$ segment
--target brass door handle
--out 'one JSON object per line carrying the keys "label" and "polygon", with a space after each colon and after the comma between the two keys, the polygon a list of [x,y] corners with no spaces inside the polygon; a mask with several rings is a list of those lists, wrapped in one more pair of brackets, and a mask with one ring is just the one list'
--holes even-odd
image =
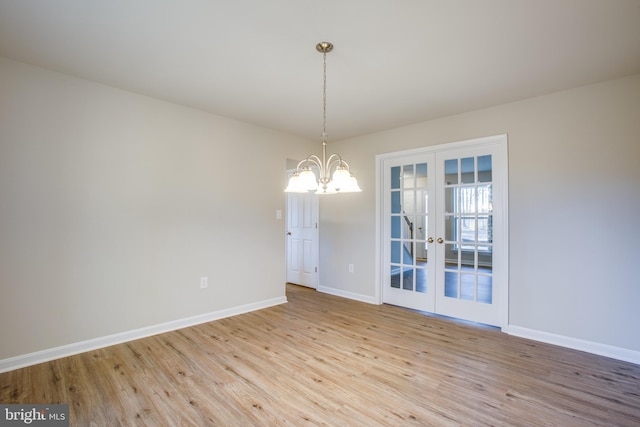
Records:
{"label": "brass door handle", "polygon": [[435,240],[431,237],[429,237],[427,241],[429,243],[433,243],[434,241]]}
{"label": "brass door handle", "polygon": [[438,238],[437,241],[439,244],[442,244],[444,240],[442,238]]}

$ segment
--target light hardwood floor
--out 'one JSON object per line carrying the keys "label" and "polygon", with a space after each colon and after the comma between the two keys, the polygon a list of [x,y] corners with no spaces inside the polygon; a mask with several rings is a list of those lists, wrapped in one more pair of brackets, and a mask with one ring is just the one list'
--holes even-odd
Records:
{"label": "light hardwood floor", "polygon": [[388,426],[403,425],[440,426],[455,425],[542,426],[640,426],[640,366],[509,336],[495,329],[429,316],[387,305],[374,306],[320,293],[310,289],[287,285],[289,303],[254,312],[0,374],[0,403],[70,403],[71,426],[142,426],[271,425]]}

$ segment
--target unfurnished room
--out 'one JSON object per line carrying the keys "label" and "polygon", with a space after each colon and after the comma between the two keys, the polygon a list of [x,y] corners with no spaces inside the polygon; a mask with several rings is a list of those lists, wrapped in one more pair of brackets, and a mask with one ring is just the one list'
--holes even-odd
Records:
{"label": "unfurnished room", "polygon": [[633,270],[640,257],[640,0],[137,0],[0,0],[0,425],[103,426],[640,426],[640,275]]}

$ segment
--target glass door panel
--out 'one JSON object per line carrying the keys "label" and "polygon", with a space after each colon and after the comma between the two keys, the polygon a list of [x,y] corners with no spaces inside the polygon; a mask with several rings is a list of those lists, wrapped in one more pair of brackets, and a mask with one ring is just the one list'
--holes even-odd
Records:
{"label": "glass door panel", "polygon": [[443,237],[442,244],[438,245],[438,254],[443,260],[443,269],[438,274],[443,285],[436,292],[436,312],[443,314],[496,325],[499,318],[498,307],[493,307],[495,300],[493,261],[494,187],[492,179],[495,175],[493,169],[494,159],[489,150],[463,150],[458,157],[455,151],[443,153],[438,174],[439,184],[438,189],[443,207],[437,235]]}
{"label": "glass door panel", "polygon": [[[447,284],[444,293],[444,297],[491,304],[492,299],[486,295],[492,295],[491,258],[492,245],[491,238],[492,211],[490,206],[492,185],[485,180],[492,175],[491,170],[483,170],[491,167],[491,156],[478,157],[467,157],[456,159],[449,159],[445,161],[445,225],[445,275]],[[480,167],[482,167],[484,181],[480,181]],[[484,262],[481,271],[479,263],[481,257]],[[453,171],[459,171],[459,176],[455,177]],[[480,283],[484,292],[479,292]],[[477,279],[482,272],[482,280]]]}
{"label": "glass door panel", "polygon": [[434,273],[430,270],[429,258],[428,230],[430,229],[429,204],[430,183],[429,178],[429,166],[432,156],[424,156],[406,161],[399,159],[389,162],[385,169],[385,224],[389,238],[388,253],[385,257],[386,261],[383,296],[383,301],[422,310],[433,310],[433,281]]}

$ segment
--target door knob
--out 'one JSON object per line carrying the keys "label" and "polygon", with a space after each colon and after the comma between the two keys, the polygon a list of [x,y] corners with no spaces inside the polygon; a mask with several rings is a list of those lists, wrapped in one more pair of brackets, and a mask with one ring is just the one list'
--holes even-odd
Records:
{"label": "door knob", "polygon": [[292,233],[291,232],[287,232],[287,235],[291,235]]}
{"label": "door knob", "polygon": [[438,238],[437,241],[439,244],[442,244],[444,240],[442,238]]}
{"label": "door knob", "polygon": [[427,241],[429,242],[427,243],[433,243],[434,241],[435,240],[431,237],[429,237]]}

